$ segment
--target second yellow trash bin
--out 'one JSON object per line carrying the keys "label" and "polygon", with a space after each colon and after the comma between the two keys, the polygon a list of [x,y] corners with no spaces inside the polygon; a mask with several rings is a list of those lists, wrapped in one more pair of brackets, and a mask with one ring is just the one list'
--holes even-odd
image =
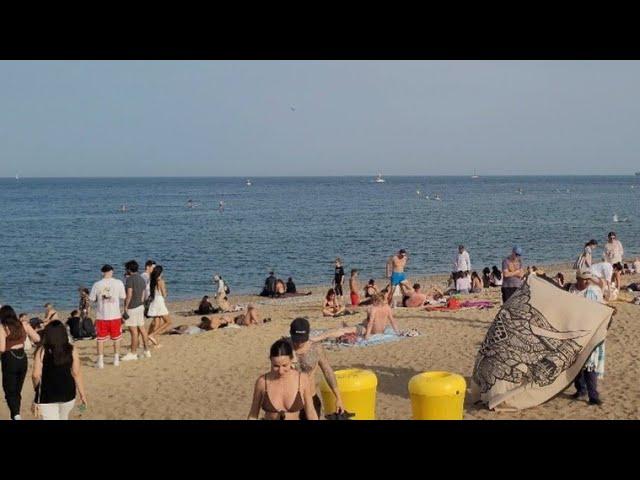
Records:
{"label": "second yellow trash bin", "polygon": [[427,372],[414,376],[410,381],[408,386],[410,395],[414,420],[461,420],[463,416],[463,407],[466,390],[466,383],[464,378],[460,375],[442,371]]}
{"label": "second yellow trash bin", "polygon": [[[376,400],[377,378],[373,371],[358,369],[335,370],[338,387],[342,398],[344,407],[348,412],[355,413],[354,420],[375,420],[375,414]],[[324,410],[325,415],[336,411],[335,399],[334,395],[325,379],[323,378],[320,388],[323,400]]]}

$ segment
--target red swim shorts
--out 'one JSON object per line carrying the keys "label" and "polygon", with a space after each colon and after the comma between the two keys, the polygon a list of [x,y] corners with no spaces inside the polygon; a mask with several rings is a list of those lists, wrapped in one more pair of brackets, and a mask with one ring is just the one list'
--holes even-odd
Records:
{"label": "red swim shorts", "polygon": [[98,341],[105,341],[110,338],[110,339],[115,341],[120,339],[122,335],[121,328],[121,319],[115,319],[111,320],[96,320],[95,325],[96,326],[97,338]]}
{"label": "red swim shorts", "polygon": [[354,306],[358,306],[360,302],[360,298],[358,294],[354,292],[351,292],[350,295],[351,301],[351,305]]}

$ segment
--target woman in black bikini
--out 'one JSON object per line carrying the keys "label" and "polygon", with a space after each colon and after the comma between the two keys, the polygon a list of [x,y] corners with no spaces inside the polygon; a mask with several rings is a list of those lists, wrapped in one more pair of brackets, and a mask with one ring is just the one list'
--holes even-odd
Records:
{"label": "woman in black bikini", "polygon": [[318,416],[314,407],[313,398],[310,386],[310,380],[307,374],[296,371],[292,366],[293,348],[289,341],[280,339],[272,345],[270,350],[271,370],[257,379],[255,386],[252,404],[248,419],[257,420],[262,409],[265,413],[264,419],[271,420],[299,420],[301,411],[305,412],[307,419],[312,420],[318,420]]}

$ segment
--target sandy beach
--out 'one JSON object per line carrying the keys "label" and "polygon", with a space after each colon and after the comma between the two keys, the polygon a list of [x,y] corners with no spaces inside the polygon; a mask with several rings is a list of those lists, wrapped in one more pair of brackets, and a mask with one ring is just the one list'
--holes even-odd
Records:
{"label": "sandy beach", "polygon": [[[268,348],[279,337],[288,334],[288,325],[296,316],[306,316],[314,329],[339,327],[344,319],[351,325],[364,319],[364,308],[356,315],[335,319],[321,317],[320,304],[328,286],[311,288],[312,296],[275,300],[252,296],[231,296],[231,302],[239,304],[256,303],[262,316],[272,318],[272,322],[258,327],[220,329],[198,335],[166,335],[161,338],[162,347],[152,351],[152,358],[112,365],[112,351],[108,341],[105,350],[105,367],[102,371],[92,367],[96,358],[95,341],[87,340],[75,342],[81,357],[89,406],[83,414],[74,408],[71,419],[245,419],[248,413],[255,379],[269,369]],[[467,310],[452,312],[427,312],[421,309],[398,308],[394,311],[401,329],[417,328],[421,336],[381,345],[330,350],[328,355],[334,369],[359,368],[373,370],[378,378],[377,418],[388,420],[411,419],[411,409],[407,385],[412,376],[428,370],[445,370],[463,375],[469,383],[477,350],[500,305],[500,289],[488,289],[470,298],[495,300],[497,307],[487,310]],[[572,400],[573,386],[541,406],[517,412],[493,412],[474,404],[468,392],[465,402],[464,419],[635,419],[640,417],[640,386],[636,380],[640,374],[639,354],[634,347],[640,337],[640,306],[629,303],[630,294],[623,292],[620,301],[612,303],[618,310],[607,338],[606,377],[598,383],[604,403],[601,407],[589,406],[586,402]],[[199,316],[190,314],[200,300],[173,302],[169,299],[174,325],[198,323]],[[31,419],[30,406],[34,395],[30,377],[32,361],[30,353],[29,371],[23,390],[22,413],[24,419]],[[550,275],[562,269],[568,281],[575,281],[569,265],[544,267]],[[435,284],[442,287],[445,275],[416,279],[424,286]],[[9,413],[5,402],[0,402],[0,418],[9,418]],[[640,281],[640,275],[625,275],[622,284]],[[129,334],[124,334],[120,354],[128,352]],[[171,275],[166,279],[171,293]],[[65,320],[68,312],[60,312]]]}

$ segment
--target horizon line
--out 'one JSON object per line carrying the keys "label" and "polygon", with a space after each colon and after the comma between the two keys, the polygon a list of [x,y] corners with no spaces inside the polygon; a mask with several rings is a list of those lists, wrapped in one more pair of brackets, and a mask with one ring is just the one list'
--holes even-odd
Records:
{"label": "horizon line", "polygon": [[[345,177],[360,178],[365,178],[374,177],[377,175],[348,174],[350,175],[256,175],[252,176],[240,175],[161,175],[147,176],[141,175],[119,176],[22,176],[18,174],[19,179],[116,179],[139,178],[143,179],[156,178],[238,178],[242,179],[265,178],[341,178]],[[478,175],[478,178],[530,177],[631,177],[638,176],[636,172],[628,174],[512,174],[494,175],[490,174]],[[406,177],[438,177],[471,178],[472,174],[395,174],[391,175],[383,175],[383,177],[391,178]],[[0,179],[15,179],[15,176],[0,176]]]}

